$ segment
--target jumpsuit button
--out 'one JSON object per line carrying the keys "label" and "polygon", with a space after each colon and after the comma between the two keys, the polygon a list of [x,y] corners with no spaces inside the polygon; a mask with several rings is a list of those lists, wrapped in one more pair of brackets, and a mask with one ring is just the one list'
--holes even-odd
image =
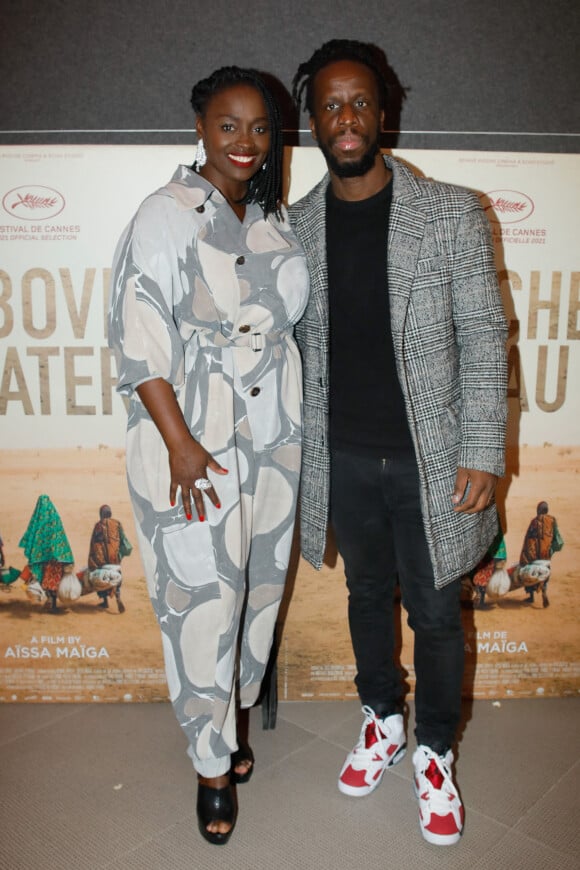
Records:
{"label": "jumpsuit button", "polygon": [[251,328],[249,325],[243,325],[239,327],[239,332],[244,334],[249,332]]}
{"label": "jumpsuit button", "polygon": [[259,395],[260,393],[260,389],[259,387],[255,387],[251,389],[250,394],[253,397],[255,397]]}
{"label": "jumpsuit button", "polygon": [[205,207],[203,204],[195,208],[195,210],[199,213],[204,213],[205,211]]}
{"label": "jumpsuit button", "polygon": [[245,261],[245,257],[243,256],[239,256],[236,260],[236,264],[240,266],[244,265]]}

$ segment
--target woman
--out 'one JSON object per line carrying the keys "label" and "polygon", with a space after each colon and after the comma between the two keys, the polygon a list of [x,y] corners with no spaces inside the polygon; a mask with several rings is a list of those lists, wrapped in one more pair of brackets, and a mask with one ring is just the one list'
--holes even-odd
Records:
{"label": "woman", "polygon": [[119,243],[114,267],[109,335],[117,356],[120,391],[130,398],[127,444],[128,479],[149,591],[161,630],[171,701],[190,744],[188,751],[198,774],[198,820],[202,835],[212,843],[226,843],[236,821],[231,782],[248,780],[254,759],[247,745],[236,751],[236,679],[240,706],[247,709],[256,701],[269,653],[291,547],[300,460],[301,420],[301,364],[291,333],[307,302],[308,280],[305,260],[280,204],[282,143],[279,111],[258,72],[227,66],[198,83],[191,92],[199,144],[193,169],[180,166],[169,183],[144,201]]}
{"label": "woman", "polygon": [[27,560],[29,571],[24,571],[21,576],[28,585],[35,582],[40,585],[41,589],[35,586],[30,589],[35,599],[45,594],[41,600],[49,602],[51,611],[55,614],[58,610],[58,592],[65,573],[71,574],[74,561],[73,554],[60,515],[48,495],[44,494],[39,496],[26,530],[19,543],[19,547],[23,548]]}

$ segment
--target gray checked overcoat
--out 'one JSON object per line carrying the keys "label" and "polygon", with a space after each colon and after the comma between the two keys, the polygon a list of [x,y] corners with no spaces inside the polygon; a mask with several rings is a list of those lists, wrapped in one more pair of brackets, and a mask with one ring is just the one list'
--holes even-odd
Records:
{"label": "gray checked overcoat", "polygon": [[[442,587],[470,570],[482,558],[498,530],[495,504],[474,515],[454,513],[451,500],[458,467],[488,471],[500,477],[504,472],[507,373],[505,344],[507,332],[494,263],[494,254],[488,222],[476,195],[466,189],[415,176],[401,161],[385,155],[385,163],[393,173],[393,194],[388,235],[388,287],[395,358],[420,473],[422,513],[437,588]],[[329,403],[329,326],[325,228],[325,195],[329,175],[289,209],[291,223],[306,252],[311,278],[311,295],[305,314],[295,329],[304,366],[304,428],[300,511],[302,553],[317,569],[321,567],[325,550],[329,507],[328,407]],[[352,317],[357,318],[357,287],[352,287]]]}

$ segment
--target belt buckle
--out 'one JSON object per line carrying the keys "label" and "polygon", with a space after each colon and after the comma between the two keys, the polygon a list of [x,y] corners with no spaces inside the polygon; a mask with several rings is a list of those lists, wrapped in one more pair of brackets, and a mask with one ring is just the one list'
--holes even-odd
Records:
{"label": "belt buckle", "polygon": [[254,352],[258,352],[263,350],[263,339],[262,334],[258,333],[252,333],[250,337],[250,344],[251,348]]}

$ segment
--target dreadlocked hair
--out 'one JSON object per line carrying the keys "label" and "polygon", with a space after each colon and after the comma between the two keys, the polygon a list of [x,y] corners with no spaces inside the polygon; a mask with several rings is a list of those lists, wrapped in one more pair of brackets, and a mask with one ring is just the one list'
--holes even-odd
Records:
{"label": "dreadlocked hair", "polygon": [[309,114],[313,115],[313,87],[315,78],[318,72],[330,64],[340,61],[353,61],[364,65],[370,69],[374,76],[377,84],[380,108],[385,109],[389,101],[389,92],[387,64],[384,54],[379,48],[371,43],[364,43],[356,40],[342,39],[333,39],[325,43],[318,49],[314,53],[310,59],[300,64],[292,83],[292,96],[299,110],[302,108],[302,102]]}
{"label": "dreadlocked hair", "polygon": [[246,194],[240,202],[246,204],[256,202],[261,206],[265,218],[272,213],[281,218],[280,206],[282,193],[282,151],[283,147],[280,110],[277,103],[260,73],[256,69],[227,66],[216,70],[208,77],[199,81],[192,89],[191,103],[195,113],[203,118],[208,104],[215,94],[232,86],[243,84],[254,88],[261,94],[266,107],[270,131],[270,147],[264,167],[249,180]]}

